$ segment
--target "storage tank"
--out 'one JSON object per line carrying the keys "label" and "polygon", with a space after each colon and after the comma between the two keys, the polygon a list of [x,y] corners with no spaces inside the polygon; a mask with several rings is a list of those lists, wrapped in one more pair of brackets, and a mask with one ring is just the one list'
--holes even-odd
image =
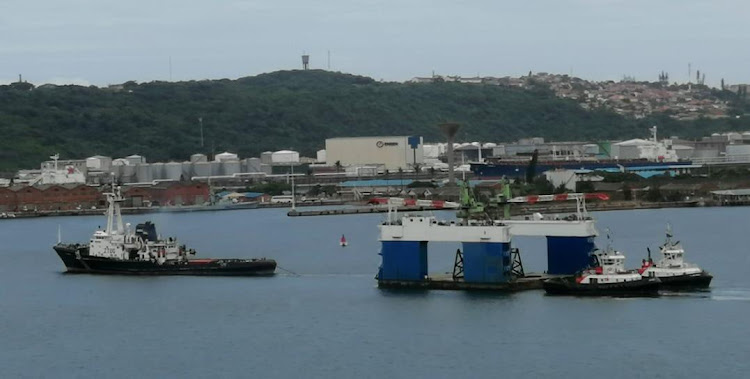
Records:
{"label": "storage tank", "polygon": [[726,154],[728,157],[733,156],[750,156],[750,145],[738,144],[736,145],[727,145],[726,148]]}
{"label": "storage tank", "polygon": [[324,149],[320,150],[319,149],[316,153],[316,161],[319,163],[325,163],[326,161],[326,150]]}
{"label": "storage tank", "polygon": [[151,171],[153,180],[158,180],[165,179],[164,168],[164,163],[158,162],[159,163],[155,163],[151,164]]}
{"label": "storage tank", "polygon": [[180,180],[182,176],[182,164],[177,162],[169,162],[164,165],[164,173],[165,179],[174,180]]}
{"label": "storage tank", "polygon": [[121,165],[122,170],[122,174],[121,178],[122,182],[127,183],[131,183],[136,181],[136,169],[134,165]]}
{"label": "storage tank", "polygon": [[276,164],[283,163],[299,163],[299,153],[295,151],[287,150],[280,150],[272,153],[272,163]]}
{"label": "storage tank", "polygon": [[93,171],[109,171],[112,165],[112,158],[103,156],[93,156],[86,159],[86,169]]}
{"label": "storage tank", "polygon": [[742,135],[740,133],[734,132],[730,132],[725,135],[727,136],[728,140],[733,141],[740,140],[742,139]]}
{"label": "storage tank", "polygon": [[272,158],[273,152],[267,151],[262,153],[261,153],[260,157],[261,161],[261,163],[266,164],[271,164],[272,162]]}
{"label": "storage tank", "polygon": [[194,176],[205,177],[209,176],[210,171],[211,167],[211,162],[198,162],[193,164],[193,168]]}
{"label": "storage tank", "polygon": [[190,160],[190,162],[196,163],[197,162],[207,162],[208,160],[206,155],[198,153],[196,154],[191,155]]}
{"label": "storage tank", "polygon": [[123,170],[123,166],[121,165],[114,165],[108,170],[115,178],[115,180],[119,180],[121,178]]}
{"label": "storage tank", "polygon": [[135,166],[136,170],[136,182],[150,182],[154,179],[151,165],[147,164],[140,164]]}
{"label": "storage tank", "polygon": [[261,172],[261,160],[258,158],[248,158],[244,160],[243,161],[243,166],[242,164],[243,171],[248,173]]}
{"label": "storage tank", "polygon": [[210,166],[209,176],[218,176],[222,175],[222,162],[218,162],[214,161],[216,162],[209,162]]}
{"label": "storage tank", "polygon": [[145,164],[146,162],[146,158],[139,155],[134,155],[136,154],[128,156],[125,158],[129,163],[130,165]]}
{"label": "storage tank", "polygon": [[221,162],[233,160],[237,160],[239,159],[237,154],[226,152],[218,154],[214,157],[214,161],[219,162]]}
{"label": "storage tank", "polygon": [[232,160],[230,161],[226,161],[222,163],[223,167],[222,171],[223,175],[232,175],[237,174],[241,172],[241,164],[239,160]]}
{"label": "storage tank", "polygon": [[181,164],[182,176],[188,180],[194,176],[195,174],[194,175],[193,163],[189,162],[184,162]]}

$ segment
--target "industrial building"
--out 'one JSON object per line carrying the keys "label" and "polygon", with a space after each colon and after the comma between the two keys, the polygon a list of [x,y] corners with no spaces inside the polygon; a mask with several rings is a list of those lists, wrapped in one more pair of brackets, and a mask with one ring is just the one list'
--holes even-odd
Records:
{"label": "industrial building", "polygon": [[424,161],[423,142],[422,137],[412,136],[379,136],[374,137],[351,137],[326,139],[326,149],[324,154],[327,164],[332,165],[338,162],[343,166],[372,165],[383,165],[384,169],[392,171],[400,169],[405,170],[412,170],[417,165],[422,165]]}

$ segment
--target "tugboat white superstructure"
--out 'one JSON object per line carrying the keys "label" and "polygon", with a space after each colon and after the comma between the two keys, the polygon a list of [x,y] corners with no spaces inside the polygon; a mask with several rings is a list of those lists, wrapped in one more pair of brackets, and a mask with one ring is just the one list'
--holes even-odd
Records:
{"label": "tugboat white superstructure", "polygon": [[573,277],[563,277],[547,279],[542,286],[548,294],[557,295],[602,296],[652,296],[657,294],[660,287],[660,279],[652,277],[645,277],[635,271],[625,269],[625,255],[609,247],[605,250],[597,250],[591,254],[593,262],[591,266]]}
{"label": "tugboat white superstructure", "polygon": [[179,244],[175,238],[162,239],[157,235],[155,225],[150,222],[137,225],[133,232],[128,224],[123,224],[121,215],[120,204],[123,200],[118,187],[111,193],[106,193],[108,204],[106,230],[96,230],[88,244],[67,244],[59,243],[53,247],[64,263],[68,272],[111,274],[164,275],[196,275],[241,276],[273,275],[276,267],[276,261],[267,259],[189,259],[196,251]]}
{"label": "tugboat white superstructure", "polygon": [[666,235],[666,242],[659,248],[663,258],[656,263],[653,263],[649,248],[649,255],[648,260],[644,260],[642,266],[638,271],[644,276],[660,278],[663,287],[673,289],[708,288],[713,277],[707,272],[696,265],[684,262],[684,255],[685,251],[679,241],[672,241],[673,234],[670,225],[668,225]]}

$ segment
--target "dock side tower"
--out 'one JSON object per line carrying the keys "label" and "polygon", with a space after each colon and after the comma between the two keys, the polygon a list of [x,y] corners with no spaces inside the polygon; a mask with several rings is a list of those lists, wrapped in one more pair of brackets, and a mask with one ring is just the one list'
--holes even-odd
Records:
{"label": "dock side tower", "polygon": [[509,228],[505,226],[498,226],[491,223],[479,224],[463,224],[437,220],[434,216],[408,215],[397,219],[389,212],[389,219],[380,226],[381,256],[382,262],[378,272],[378,283],[421,282],[427,280],[428,270],[428,242],[460,242],[463,250],[463,282],[482,284],[505,284],[513,279]]}

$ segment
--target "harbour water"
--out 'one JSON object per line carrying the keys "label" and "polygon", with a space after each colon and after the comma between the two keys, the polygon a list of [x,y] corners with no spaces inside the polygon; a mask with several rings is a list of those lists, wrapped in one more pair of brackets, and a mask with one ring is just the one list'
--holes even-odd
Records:
{"label": "harbour water", "polygon": [[[141,277],[66,275],[53,249],[59,224],[64,241],[86,241],[104,217],[37,218],[0,221],[0,339],[0,377],[246,377],[279,378],[306,377],[411,377],[565,377],[594,375],[606,377],[747,377],[750,373],[750,327],[750,261],[748,208],[679,209],[597,212],[600,231],[611,228],[615,247],[626,253],[629,267],[637,268],[649,245],[655,253],[669,221],[687,251],[686,260],[699,264],[716,276],[709,291],[640,299],[549,297],[539,290],[507,295],[441,291],[425,292],[398,292],[378,290],[374,278],[379,262],[376,224],[384,218],[384,214],[289,218],[282,209],[127,216],[126,223],[153,219],[162,236],[175,236],[198,251],[200,257],[271,257],[282,267],[273,278],[169,277]],[[526,271],[544,271],[546,259],[544,239],[516,238],[513,245],[520,247]],[[456,246],[435,245],[430,250],[430,272],[450,272]],[[345,234],[350,246],[339,247],[340,235]]]}

